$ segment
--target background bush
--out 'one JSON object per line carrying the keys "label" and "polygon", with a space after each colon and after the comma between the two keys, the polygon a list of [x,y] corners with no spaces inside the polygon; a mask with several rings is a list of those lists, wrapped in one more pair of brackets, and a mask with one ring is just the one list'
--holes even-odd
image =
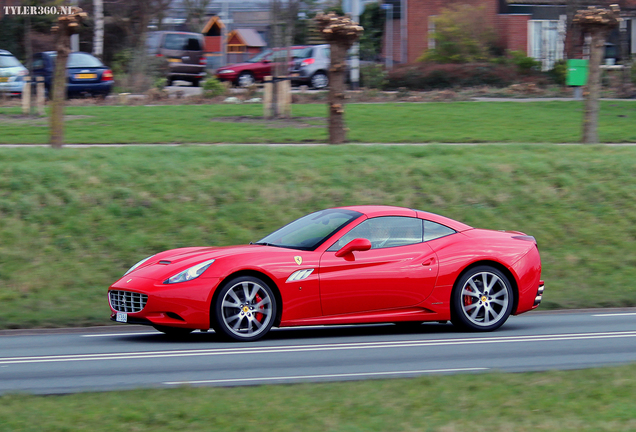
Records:
{"label": "background bush", "polygon": [[214,77],[210,77],[206,79],[206,80],[203,86],[203,95],[207,98],[211,98],[224,95],[227,89],[221,82]]}
{"label": "background bush", "polygon": [[372,64],[368,65],[365,65],[360,68],[361,83],[363,87],[375,89],[384,89],[388,82],[387,77],[387,73],[383,66],[379,64]]}
{"label": "background bush", "polygon": [[515,66],[484,63],[450,64],[419,63],[407,65],[397,66],[388,73],[386,88],[395,90],[402,87],[411,90],[431,90],[458,87],[469,87],[482,86],[505,87],[522,80]]}

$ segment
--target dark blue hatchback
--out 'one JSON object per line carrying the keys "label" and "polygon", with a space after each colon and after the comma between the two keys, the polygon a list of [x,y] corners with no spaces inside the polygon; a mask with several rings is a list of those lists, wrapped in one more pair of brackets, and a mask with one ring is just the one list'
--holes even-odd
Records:
{"label": "dark blue hatchback", "polygon": [[[85,94],[106,96],[110,93],[113,83],[113,72],[107,67],[97,58],[90,54],[83,52],[72,52],[69,56],[66,69],[67,73],[67,93],[69,97]],[[44,76],[47,94],[50,94],[53,78],[57,53],[54,51],[49,51],[35,54],[33,58],[33,76]]]}

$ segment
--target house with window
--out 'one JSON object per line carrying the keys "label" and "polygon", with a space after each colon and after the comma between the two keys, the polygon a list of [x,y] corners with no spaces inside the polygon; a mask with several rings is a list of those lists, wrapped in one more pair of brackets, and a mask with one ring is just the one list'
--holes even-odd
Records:
{"label": "house with window", "polygon": [[[461,3],[484,7],[488,22],[497,31],[500,47],[506,50],[521,51],[541,62],[544,70],[550,69],[557,60],[566,58],[568,52],[572,58],[580,58],[586,55],[584,35],[573,34],[567,18],[573,12],[567,8],[567,0],[383,0],[389,15],[392,19],[392,24],[387,26],[391,34],[384,34],[383,56],[391,55],[394,63],[414,63],[424,51],[435,47],[435,40],[431,36],[435,30],[434,18],[447,6],[453,3]],[[623,25],[627,35],[629,53],[636,54],[636,25],[633,24],[636,16],[636,0],[622,0],[621,4],[624,17]],[[620,33],[618,28],[609,38],[608,47],[620,45]]]}

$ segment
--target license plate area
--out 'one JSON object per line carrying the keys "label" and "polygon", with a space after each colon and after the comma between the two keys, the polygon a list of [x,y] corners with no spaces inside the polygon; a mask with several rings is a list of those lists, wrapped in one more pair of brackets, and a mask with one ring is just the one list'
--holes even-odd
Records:
{"label": "license plate area", "polygon": [[177,58],[169,58],[168,61],[172,63],[181,63],[182,61],[181,59]]}
{"label": "license plate area", "polygon": [[116,317],[116,321],[119,322],[126,323],[127,321],[127,313],[117,312]]}
{"label": "license plate area", "polygon": [[76,74],[75,77],[77,79],[93,79],[97,78],[97,74],[89,73],[91,74]]}
{"label": "license plate area", "polygon": [[7,77],[0,77],[0,81],[1,83],[5,83],[8,82],[9,78]]}

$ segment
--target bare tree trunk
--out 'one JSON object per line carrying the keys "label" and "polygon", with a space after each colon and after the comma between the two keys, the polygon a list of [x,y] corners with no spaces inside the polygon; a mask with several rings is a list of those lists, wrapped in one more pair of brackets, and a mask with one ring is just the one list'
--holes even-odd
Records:
{"label": "bare tree trunk", "polygon": [[[629,37],[627,25],[627,21],[623,20],[620,24],[620,33],[621,55],[621,63],[623,67],[621,83],[621,97],[628,98],[632,96],[631,81],[631,66],[632,62],[630,57],[629,48]],[[633,20],[631,25],[634,25]]]}
{"label": "bare tree trunk", "polygon": [[104,34],[104,23],[103,4],[103,0],[93,0],[95,19],[95,25],[93,39],[93,55],[101,59],[103,54]]}
{"label": "bare tree trunk", "polygon": [[600,98],[601,78],[601,69],[600,67],[604,52],[604,48],[607,32],[604,30],[596,29],[591,34],[590,59],[588,81],[588,94],[585,103],[583,129],[583,143],[592,144],[599,143],[598,132],[599,98]]}
{"label": "bare tree trunk", "polygon": [[53,91],[51,102],[50,129],[50,143],[53,148],[60,148],[63,146],[64,138],[64,116],[66,89],[66,66],[70,50],[70,35],[67,30],[66,25],[61,25],[57,32],[56,43],[57,54],[53,81],[52,85]]}
{"label": "bare tree trunk", "polygon": [[341,45],[331,44],[331,51],[330,86],[328,98],[329,112],[329,140],[330,144],[342,144],[346,142],[346,129],[344,120],[345,86],[344,82],[346,70],[346,63],[347,49]]}

